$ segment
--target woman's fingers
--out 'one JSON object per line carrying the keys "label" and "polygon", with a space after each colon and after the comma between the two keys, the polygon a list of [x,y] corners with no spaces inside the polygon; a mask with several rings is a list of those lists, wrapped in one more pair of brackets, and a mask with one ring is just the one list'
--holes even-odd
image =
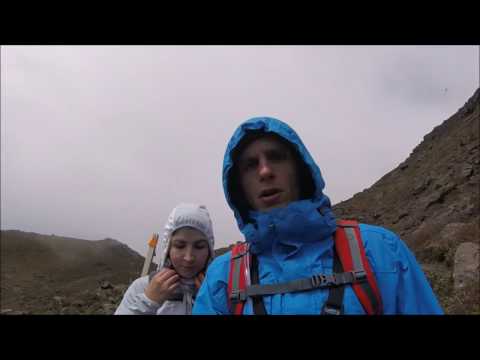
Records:
{"label": "woman's fingers", "polygon": [[175,283],[179,280],[179,276],[174,270],[170,269],[162,269],[160,272],[153,277],[151,285],[159,291],[161,292],[166,291],[168,291],[169,287],[174,283]]}
{"label": "woman's fingers", "polygon": [[163,268],[159,273],[154,276],[152,280],[153,280],[158,283],[161,283],[165,281],[172,276],[176,274],[176,273],[174,270],[166,268]]}
{"label": "woman's fingers", "polygon": [[173,290],[177,288],[179,284],[179,276],[174,270],[165,268],[155,275],[152,280],[146,288],[145,293],[149,298],[160,303],[161,303],[167,299]]}
{"label": "woman's fingers", "polygon": [[168,292],[172,292],[179,286],[179,282],[174,282],[173,284],[168,287]]}
{"label": "woman's fingers", "polygon": [[177,283],[178,282],[180,278],[178,274],[175,273],[164,281],[165,287],[168,288],[173,284]]}
{"label": "woman's fingers", "polygon": [[166,287],[168,292],[172,292],[179,286],[180,282],[179,283],[180,278],[178,274],[175,274],[175,275],[171,277],[167,280],[165,282],[165,287]]}

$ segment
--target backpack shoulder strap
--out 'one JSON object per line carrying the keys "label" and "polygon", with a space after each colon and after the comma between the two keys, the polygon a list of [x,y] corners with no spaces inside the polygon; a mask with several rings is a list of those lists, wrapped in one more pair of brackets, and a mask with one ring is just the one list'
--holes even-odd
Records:
{"label": "backpack shoulder strap", "polygon": [[[339,285],[341,286],[336,286],[329,289],[328,297],[322,309],[322,315],[339,315],[343,314],[343,299],[344,295],[345,285]],[[335,275],[343,272],[343,267],[340,261],[338,256],[338,252],[334,250],[333,271]]]}
{"label": "backpack shoulder strap", "polygon": [[362,241],[358,222],[354,220],[339,220],[337,223],[337,230],[335,234],[335,249],[341,262],[345,272],[365,273],[367,281],[352,284],[352,287],[359,300],[367,314],[382,314],[382,304],[379,290],[374,276],[367,258],[365,252],[364,246]]}
{"label": "backpack shoulder strap", "polygon": [[243,314],[243,310],[246,300],[246,299],[240,297],[240,293],[244,292],[249,282],[250,254],[248,251],[248,243],[242,242],[234,245],[231,251],[228,285],[228,303],[232,314],[239,315]]}
{"label": "backpack shoulder strap", "polygon": [[[259,284],[259,271],[258,258],[255,254],[251,254],[251,284],[254,285]],[[268,315],[263,301],[263,297],[261,296],[253,296],[252,299],[253,311],[255,315]]]}

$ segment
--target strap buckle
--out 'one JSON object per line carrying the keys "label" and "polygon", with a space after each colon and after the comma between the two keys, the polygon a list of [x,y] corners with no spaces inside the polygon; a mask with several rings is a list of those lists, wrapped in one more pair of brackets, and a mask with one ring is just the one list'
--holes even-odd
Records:
{"label": "strap buckle", "polygon": [[311,283],[314,288],[320,287],[324,287],[334,285],[336,285],[336,280],[334,275],[327,275],[322,274],[318,275],[315,275],[311,277]]}
{"label": "strap buckle", "polygon": [[323,314],[328,315],[341,315],[342,313],[341,309],[339,309],[325,305],[323,309]]}
{"label": "strap buckle", "polygon": [[232,290],[231,294],[230,295],[230,300],[235,303],[246,301],[246,292],[242,290]]}
{"label": "strap buckle", "polygon": [[360,282],[366,279],[366,272],[364,270],[360,270],[358,271],[351,271],[351,273],[353,277],[355,282]]}
{"label": "strap buckle", "polygon": [[248,242],[245,246],[244,244],[244,251],[239,253],[234,256],[232,256],[232,259],[237,259],[242,257],[248,254],[249,252],[249,247],[250,249]]}
{"label": "strap buckle", "polygon": [[311,283],[314,288],[319,287],[323,287],[326,282],[326,280],[325,275],[321,274],[319,275],[315,275],[311,277]]}
{"label": "strap buckle", "polygon": [[237,259],[242,257],[248,254],[248,250],[245,251],[240,253],[235,255],[236,256],[232,256],[232,259]]}

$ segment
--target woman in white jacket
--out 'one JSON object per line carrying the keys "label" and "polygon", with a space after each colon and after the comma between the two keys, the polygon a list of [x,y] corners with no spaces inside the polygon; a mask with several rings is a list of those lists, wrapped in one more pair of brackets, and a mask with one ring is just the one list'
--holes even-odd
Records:
{"label": "woman in white jacket", "polygon": [[214,257],[214,240],[212,224],[209,214],[205,206],[193,204],[180,204],[172,210],[165,226],[165,231],[160,243],[159,261],[158,270],[151,274],[136,279],[128,288],[119,306],[114,315],[190,315],[195,297],[204,277],[205,270]]}

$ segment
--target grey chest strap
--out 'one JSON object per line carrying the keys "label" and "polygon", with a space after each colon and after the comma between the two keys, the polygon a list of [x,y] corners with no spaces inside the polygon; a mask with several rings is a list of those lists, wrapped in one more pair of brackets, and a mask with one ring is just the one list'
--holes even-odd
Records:
{"label": "grey chest strap", "polygon": [[321,274],[313,276],[310,278],[301,279],[283,283],[276,284],[254,285],[247,286],[245,290],[241,290],[233,291],[231,295],[231,300],[236,301],[245,301],[249,297],[287,293],[303,291],[329,287],[333,287],[347,284],[360,282],[366,280],[366,273],[363,271],[352,271],[350,272],[336,273],[329,275]]}

